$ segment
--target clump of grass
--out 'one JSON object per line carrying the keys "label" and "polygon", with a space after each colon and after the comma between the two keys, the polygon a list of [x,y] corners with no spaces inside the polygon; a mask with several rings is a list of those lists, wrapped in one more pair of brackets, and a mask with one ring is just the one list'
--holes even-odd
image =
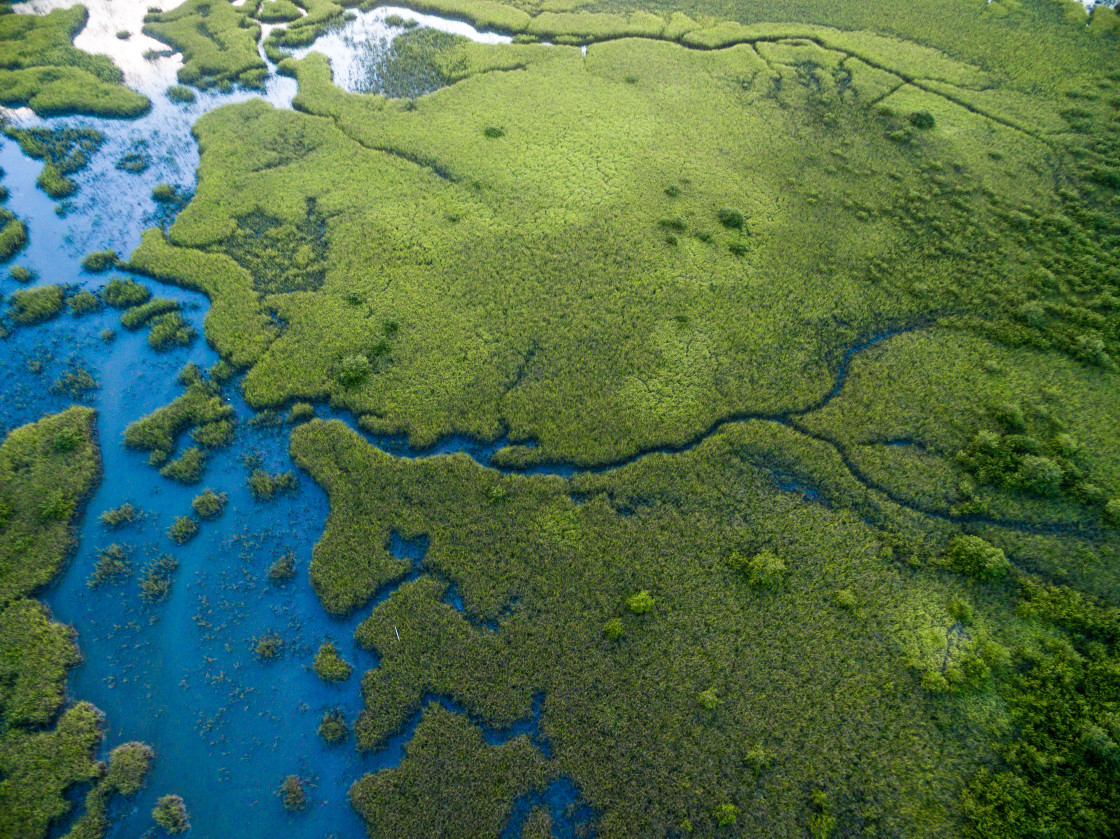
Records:
{"label": "clump of grass", "polygon": [[116,746],[110,753],[107,772],[104,778],[105,787],[125,796],[135,795],[143,785],[154,759],[154,751],[146,744],[133,741]]}
{"label": "clump of grass", "polygon": [[221,515],[228,500],[226,493],[218,493],[211,489],[206,489],[192,500],[192,510],[203,520],[213,519]]}
{"label": "clump of grass", "polygon": [[44,322],[53,318],[61,312],[64,305],[65,297],[64,289],[58,285],[46,285],[28,289],[18,289],[10,295],[8,301],[12,320],[22,326],[29,326]]}
{"label": "clump of grass", "polygon": [[75,317],[78,317],[99,311],[102,305],[100,300],[96,295],[89,291],[83,290],[72,296],[69,300],[69,304],[71,312]]}
{"label": "clump of grass", "polygon": [[[187,485],[198,483],[205,468],[206,454],[201,448],[194,446],[184,450],[178,458],[167,463],[160,470],[160,475]],[[166,454],[158,450],[155,454]]]}
{"label": "clump of grass", "polygon": [[116,37],[120,40],[127,40],[131,38],[131,33],[127,30],[120,30],[116,32]]}
{"label": "clump of grass", "polygon": [[138,329],[157,316],[180,309],[180,303],[172,299],[156,297],[145,303],[128,308],[120,317],[121,325],[130,330]]}
{"label": "clump of grass", "polygon": [[268,578],[271,583],[275,585],[281,585],[292,581],[295,577],[295,562],[294,555],[290,550],[271,565],[267,573]]}
{"label": "clump of grass", "polygon": [[357,387],[365,381],[373,370],[369,358],[361,354],[355,354],[343,358],[339,365],[338,380],[344,387],[351,388]]}
{"label": "clump of grass", "polygon": [[179,565],[176,559],[168,555],[162,555],[147,568],[140,582],[140,593],[143,600],[150,604],[162,602],[168,597],[171,591],[173,576]]}
{"label": "clump of grass", "polygon": [[156,805],[152,811],[152,817],[156,824],[172,834],[182,834],[190,830],[189,816],[183,799],[178,795],[162,795],[158,800]]}
{"label": "clump of grass", "polygon": [[181,85],[173,85],[168,88],[166,92],[168,98],[175,103],[187,104],[195,102],[197,97],[195,93],[191,88]]}
{"label": "clump of grass", "polygon": [[92,273],[102,273],[117,265],[119,258],[117,254],[114,250],[105,250],[88,253],[83,259],[81,263],[83,270]]}
{"label": "clump of grass", "polygon": [[296,477],[291,471],[275,474],[271,474],[262,469],[258,468],[252,471],[248,478],[248,485],[254,497],[260,501],[270,501],[279,494],[290,493],[296,491],[298,484]]}
{"label": "clump of grass", "polygon": [[318,727],[318,734],[327,744],[332,746],[340,744],[348,738],[349,730],[343,712],[339,709],[333,709],[325,712]]}
{"label": "clump of grass", "polygon": [[132,551],[131,546],[116,544],[112,544],[100,550],[92,574],[87,580],[87,587],[96,588],[106,584],[118,582],[132,573],[133,567],[130,559]]}
{"label": "clump of grass", "polygon": [[305,810],[308,804],[303,780],[297,775],[288,775],[281,784],[280,793],[283,805],[288,811],[300,811]]}
{"label": "clump of grass", "polygon": [[108,529],[118,529],[138,523],[143,517],[143,512],[128,501],[118,507],[107,510],[100,515],[99,519],[102,526]]}
{"label": "clump of grass", "polygon": [[196,330],[184,321],[181,315],[177,312],[171,312],[152,319],[147,339],[149,345],[157,351],[164,351],[176,347],[186,346],[193,342],[197,335]]}
{"label": "clump of grass", "polygon": [[165,183],[160,183],[155,186],[152,191],[152,197],[157,203],[166,204],[174,203],[178,197],[178,191],[175,186]]}
{"label": "clump of grass", "polygon": [[624,633],[624,625],[621,618],[615,617],[606,621],[603,626],[603,634],[608,640],[615,641],[620,640]]}
{"label": "clump of grass", "polygon": [[752,556],[748,557],[740,553],[733,553],[728,560],[731,567],[743,573],[747,578],[748,584],[752,587],[762,589],[776,588],[782,581],[786,572],[786,566],[783,560],[770,550],[764,550]]}
{"label": "clump of grass", "polygon": [[172,541],[180,545],[184,544],[194,538],[197,534],[199,530],[199,525],[197,521],[189,516],[178,516],[168,530],[167,534]]}
{"label": "clump of grass", "polygon": [[327,641],[321,645],[315,658],[313,666],[316,673],[324,682],[339,683],[347,680],[352,672],[353,667],[340,656],[333,642]]}
{"label": "clump of grass", "polygon": [[35,273],[25,266],[18,265],[10,268],[8,273],[10,278],[15,281],[20,283],[27,284],[35,279]]}
{"label": "clump of grass", "polygon": [[115,166],[118,170],[134,174],[141,174],[149,168],[150,162],[146,154],[138,152],[129,152],[124,155],[116,162]]}
{"label": "clump of grass", "polygon": [[254,643],[254,654],[260,661],[272,661],[277,659],[283,654],[284,643],[281,637],[275,632],[269,632],[257,638]]}
{"label": "clump of grass", "polygon": [[0,208],[0,263],[9,260],[27,244],[28,238],[26,225],[11,212],[5,208]]}
{"label": "clump of grass", "polygon": [[98,383],[91,373],[79,365],[73,364],[50,386],[49,391],[55,395],[66,395],[76,400],[81,398],[99,387]]}
{"label": "clump of grass", "polygon": [[151,299],[151,291],[145,286],[138,283],[130,278],[121,278],[117,277],[110,280],[101,291],[101,297],[107,305],[117,309],[127,309],[145,304]]}
{"label": "clump of grass", "polygon": [[486,137],[490,139],[495,139],[503,137],[505,133],[502,128],[494,126],[487,126],[483,132]]}
{"label": "clump of grass", "polygon": [[935,119],[931,113],[927,110],[922,109],[913,112],[909,115],[908,119],[911,125],[920,130],[930,130],[934,128],[935,124]]}
{"label": "clump of grass", "polygon": [[288,422],[293,425],[311,420],[315,418],[315,409],[311,404],[304,402],[298,402],[292,405],[288,415]]}

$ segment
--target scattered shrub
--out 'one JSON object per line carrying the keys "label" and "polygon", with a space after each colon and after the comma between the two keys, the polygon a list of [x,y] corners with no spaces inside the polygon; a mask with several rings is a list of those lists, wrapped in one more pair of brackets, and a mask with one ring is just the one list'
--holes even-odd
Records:
{"label": "scattered shrub", "polygon": [[293,552],[289,551],[274,562],[270,567],[268,571],[268,578],[271,583],[279,585],[289,582],[295,578],[295,561]]}
{"label": "scattered shrub", "polygon": [[173,575],[179,565],[176,559],[168,555],[162,555],[151,565],[146,570],[140,582],[140,593],[143,600],[150,604],[162,602],[170,595]]}
{"label": "scattered shrub", "polygon": [[313,666],[316,673],[323,681],[335,683],[346,681],[352,673],[352,666],[341,657],[333,643],[328,641],[321,645],[315,658]]}
{"label": "scattered shrub", "polygon": [[17,282],[25,284],[29,283],[35,279],[35,273],[26,267],[19,265],[9,268],[9,275],[11,279]]}
{"label": "scattered shrub", "polygon": [[164,351],[174,347],[189,345],[197,336],[197,332],[183,320],[179,312],[172,312],[155,318],[151,323],[151,327],[147,339],[149,345],[157,351]]}
{"label": "scattered shrub", "polygon": [[504,131],[502,128],[493,126],[487,126],[484,130],[484,134],[487,138],[494,139],[500,138],[504,135]]}
{"label": "scattered shrub", "polygon": [[136,282],[130,278],[126,279],[117,277],[110,280],[101,291],[101,296],[105,303],[114,308],[125,309],[146,303],[151,297],[151,291],[146,287]]}
{"label": "scattered shrub", "polygon": [[46,285],[33,288],[16,290],[8,297],[12,320],[19,325],[28,326],[44,322],[58,315],[64,304],[64,289],[58,285]]}
{"label": "scattered shrub", "polygon": [[632,613],[641,615],[649,612],[652,608],[654,604],[654,599],[650,594],[648,590],[642,590],[627,598],[626,604]]}
{"label": "scattered shrub", "polygon": [[[160,475],[184,484],[195,484],[200,480],[205,467],[206,457],[205,453],[198,447],[189,447],[178,458],[167,463],[160,470]],[[153,455],[161,453],[158,449]]]}
{"label": "scattered shrub", "polygon": [[256,639],[254,643],[254,653],[259,660],[264,661],[271,661],[277,659],[282,655],[284,646],[282,638],[276,632],[269,632]]}
{"label": "scattered shrub", "polygon": [[72,314],[78,317],[101,310],[101,302],[99,298],[91,292],[83,290],[79,292],[69,299],[69,303]]}
{"label": "scattered shrub", "polygon": [[849,589],[842,589],[834,592],[833,599],[834,603],[841,608],[850,611],[854,611],[858,605],[858,601],[854,593]]}
{"label": "scattered shrub", "polygon": [[942,559],[942,563],[948,568],[962,574],[981,580],[995,580],[1006,576],[1011,564],[1002,550],[990,544],[980,537],[965,535],[953,539]]}
{"label": "scattered shrub", "polygon": [[138,742],[127,742],[116,747],[110,752],[108,768],[104,781],[108,788],[124,796],[133,796],[142,788],[155,754],[149,745]]}
{"label": "scattered shrub", "polygon": [[175,520],[167,532],[170,539],[177,544],[184,544],[192,539],[198,533],[199,527],[198,522],[194,519],[188,516],[178,516]]}
{"label": "scattered shrub", "polygon": [[132,573],[132,565],[130,560],[131,548],[124,545],[112,544],[98,552],[98,557],[93,571],[86,584],[92,589],[111,582],[118,582]]}
{"label": "scattered shrub", "polygon": [[712,687],[703,691],[698,694],[697,701],[700,706],[705,709],[711,711],[716,709],[721,702],[716,692]]}
{"label": "scattered shrub", "polygon": [[116,252],[112,250],[105,250],[88,253],[83,259],[81,263],[83,270],[92,273],[101,273],[106,271],[115,266],[118,261],[118,256]]}
{"label": "scattered shrub", "polygon": [[739,209],[724,207],[719,210],[717,214],[717,218],[722,225],[729,229],[742,230],[745,223],[745,219],[744,215]]}
{"label": "scattered shrub", "polygon": [[213,519],[222,514],[227,502],[227,493],[220,493],[208,488],[192,500],[192,510],[203,520]]}
{"label": "scattered shrub", "polygon": [[343,712],[338,709],[326,711],[318,727],[318,735],[329,745],[337,745],[345,741],[349,735],[349,731]]}
{"label": "scattered shrub", "polygon": [[339,370],[338,377],[340,383],[349,388],[358,386],[366,380],[372,371],[372,367],[368,358],[364,355],[356,354],[342,359]]}
{"label": "scattered shrub", "polygon": [[280,792],[284,807],[290,811],[303,811],[307,806],[307,800],[303,781],[297,775],[289,775],[284,780],[281,786]]}
{"label": "scattered shrub", "polygon": [[829,839],[836,826],[837,821],[833,811],[833,806],[830,798],[824,790],[817,789],[812,792],[810,800],[809,831],[814,839]]}
{"label": "scattered shrub", "polygon": [[188,813],[182,798],[177,795],[164,795],[158,799],[157,803],[152,812],[152,817],[157,824],[172,834],[179,834],[187,832],[190,828]]}
{"label": "scattered shrub", "polygon": [[142,512],[130,503],[126,502],[118,507],[104,511],[99,517],[102,526],[108,529],[116,529],[137,523],[142,517]]}
{"label": "scattered shrub", "polygon": [[291,471],[272,475],[259,468],[253,470],[248,479],[248,484],[253,495],[259,501],[271,501],[277,494],[294,492],[298,487],[297,479]]}
{"label": "scattered shrub", "polygon": [[764,550],[749,558],[741,554],[735,553],[728,559],[731,566],[745,574],[749,585],[755,588],[765,589],[777,587],[781,583],[786,571],[786,567],[783,561],[770,550]]}
{"label": "scattered shrub", "polygon": [[622,637],[624,630],[624,625],[622,619],[615,617],[606,621],[603,627],[603,632],[607,639],[613,641],[617,641]]}
{"label": "scattered shrub", "polygon": [[931,130],[935,125],[935,119],[929,111],[924,109],[912,112],[909,116],[909,121],[911,125],[920,130]]}

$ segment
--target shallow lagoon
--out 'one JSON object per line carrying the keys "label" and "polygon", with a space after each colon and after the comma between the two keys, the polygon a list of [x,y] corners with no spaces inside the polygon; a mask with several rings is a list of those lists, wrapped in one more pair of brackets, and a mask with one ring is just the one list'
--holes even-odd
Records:
{"label": "shallow lagoon", "polygon": [[[79,548],[56,585],[43,595],[58,619],[74,625],[86,661],[71,673],[70,696],[91,701],[105,713],[105,752],[122,741],[139,739],[155,747],[157,758],[146,788],[125,806],[109,835],[136,836],[148,830],[156,797],[173,791],[185,797],[196,836],[236,835],[252,825],[252,835],[364,836],[364,826],[346,802],[346,791],[363,773],[399,763],[419,715],[377,755],[358,755],[351,740],[332,749],[316,735],[324,711],[340,707],[351,724],[361,708],[360,676],[378,661],[353,641],[353,629],[400,583],[385,587],[375,602],[341,622],[327,615],[307,581],[307,563],[329,513],[326,495],[304,475],[296,493],[268,502],[255,502],[248,488],[246,457],[273,473],[296,469],[287,454],[288,425],[254,426],[235,385],[224,388],[237,410],[238,428],[233,445],[213,452],[201,483],[186,487],[161,477],[143,453],[126,450],[121,442],[127,424],[172,400],[182,391],[175,375],[190,361],[205,369],[219,360],[201,336],[188,347],[157,354],[147,345],[145,332],[120,329],[116,309],[79,317],[64,314],[49,323],[13,331],[0,356],[0,433],[71,404],[71,396],[51,393],[48,385],[76,365],[92,373],[100,387],[80,400],[96,408],[105,475],[81,522]],[[38,283],[97,289],[112,275],[88,275],[78,264],[87,252],[110,248],[125,256],[138,244],[143,229],[165,221],[149,194],[162,181],[191,190],[199,155],[189,127],[207,109],[261,95],[276,107],[290,107],[295,81],[272,74],[263,93],[205,91],[190,105],[173,104],[164,94],[181,62],[178,57],[134,61],[149,39],[115,40],[132,5],[94,6],[82,48],[113,53],[132,84],[153,99],[152,111],[134,121],[75,118],[39,120],[27,111],[10,113],[20,125],[84,125],[102,130],[107,140],[76,179],[80,191],[59,205],[34,186],[42,164],[26,158],[12,140],[0,138],[0,158],[10,208],[28,224],[30,245],[9,264],[31,267]],[[481,37],[467,26],[400,9],[378,9],[326,34],[321,45],[344,68],[370,58],[362,39],[392,35],[383,18],[394,13],[464,35]],[[165,534],[174,517],[189,514],[191,499],[206,486],[229,495],[227,512],[179,547]],[[132,546],[133,574],[122,582],[93,589],[86,585],[100,550],[113,543]],[[146,566],[165,553],[179,560],[168,600],[150,606],[140,598],[139,581]],[[314,652],[328,638],[356,670],[342,685],[326,685],[311,668]],[[184,318],[202,335],[207,302],[202,295],[149,282],[155,294],[182,302]],[[287,774],[298,774],[309,782],[309,810],[292,816],[283,809],[277,790]],[[140,524],[109,532],[99,522],[100,513],[129,501],[146,513]],[[272,630],[284,639],[283,656],[265,664],[252,655],[253,639]],[[571,785],[560,781],[538,800],[550,805],[558,821],[577,796]],[[296,580],[277,587],[266,578],[270,564],[290,550],[296,559]],[[139,175],[116,170],[115,162],[130,151],[147,155],[151,166]],[[528,719],[508,732],[486,731],[494,744],[536,728]],[[393,550],[419,564],[424,549],[397,541]],[[509,832],[518,834],[530,802],[519,804]],[[472,448],[468,441],[448,441],[429,454]],[[68,3],[42,2],[20,10],[42,12]],[[4,267],[2,292],[18,288]],[[98,337],[105,328],[118,334],[109,344]]]}

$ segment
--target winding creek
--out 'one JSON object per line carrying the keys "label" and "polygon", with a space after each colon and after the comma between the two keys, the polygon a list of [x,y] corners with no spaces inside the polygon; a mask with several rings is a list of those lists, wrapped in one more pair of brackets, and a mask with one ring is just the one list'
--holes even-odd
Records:
{"label": "winding creek", "polygon": [[[106,713],[105,752],[122,741],[143,739],[159,755],[145,790],[126,805],[110,835],[139,836],[150,826],[150,811],[157,797],[175,791],[185,798],[198,836],[239,835],[250,824],[254,835],[364,837],[364,826],[345,800],[350,785],[363,773],[399,765],[422,710],[379,753],[357,754],[351,742],[330,748],[315,733],[324,711],[340,707],[351,724],[361,708],[360,674],[379,663],[353,640],[355,627],[395,590],[421,574],[425,545],[393,539],[391,551],[413,562],[413,570],[344,621],[325,613],[307,580],[307,562],[328,515],[327,496],[304,474],[296,492],[266,504],[253,499],[246,484],[247,459],[272,472],[296,470],[287,452],[288,427],[257,422],[235,387],[225,388],[239,417],[233,445],[212,452],[202,484],[188,488],[165,479],[121,443],[126,425],[172,400],[182,391],[175,375],[190,361],[205,369],[219,360],[201,337],[188,347],[157,354],[148,347],[144,331],[120,330],[115,309],[79,317],[67,314],[42,325],[13,331],[0,358],[0,434],[72,403],[70,395],[50,393],[49,384],[77,364],[93,373],[100,387],[81,400],[96,408],[105,474],[81,524],[79,550],[46,599],[58,619],[75,626],[85,662],[71,673],[70,696],[91,701]],[[30,244],[12,263],[34,269],[37,282],[96,289],[108,278],[83,272],[79,260],[90,251],[110,248],[127,255],[139,244],[141,232],[161,220],[150,194],[154,184],[166,182],[191,189],[199,153],[189,129],[203,112],[260,95],[276,107],[290,108],[296,82],[271,72],[265,92],[201,93],[193,105],[174,104],[164,94],[181,62],[177,56],[137,61],[134,56],[154,42],[139,38],[112,46],[130,84],[152,98],[152,111],[134,121],[70,118],[38,120],[27,112],[10,113],[22,125],[85,125],[103,131],[107,141],[77,179],[80,192],[58,205],[34,186],[42,164],[25,157],[13,141],[0,137],[0,161],[10,209],[28,224]],[[351,90],[368,90],[367,59],[400,31],[384,23],[391,14],[489,43],[510,41],[456,22],[385,6],[359,15],[312,46],[330,54],[339,85]],[[544,792],[520,799],[503,836],[517,837],[531,806],[549,806],[558,836],[573,835],[574,825],[591,818],[574,785],[561,778]],[[229,510],[185,546],[174,546],[165,531],[203,486],[229,494]],[[853,356],[902,330],[875,335],[843,356],[832,391],[812,407],[777,416],[742,415],[723,419],[688,442],[652,451],[674,454],[692,448],[731,422],[755,419],[778,421],[799,430],[796,419],[839,394]],[[463,451],[485,467],[504,444],[451,437],[422,452],[410,448],[405,439],[361,433],[373,444],[398,457],[425,457]],[[92,589],[86,585],[100,550],[113,543],[132,546],[135,574],[123,583]],[[145,566],[166,552],[180,561],[169,599],[152,607],[141,600],[136,580]],[[341,685],[325,685],[310,667],[318,644],[331,639],[356,673]],[[311,780],[309,812],[292,817],[281,808],[275,792],[287,773]],[[93,3],[90,32],[103,38],[77,45],[95,50],[121,26],[113,14],[133,14],[137,9]],[[160,284],[157,294],[182,302],[184,318],[201,334],[208,304],[203,296]],[[99,514],[128,501],[145,510],[140,525],[109,533],[98,523]],[[527,733],[548,754],[537,730],[543,698],[537,696],[532,717],[504,731],[482,728],[491,745]],[[282,635],[286,648],[280,661],[260,663],[251,654],[253,639],[270,630]],[[270,564],[290,550],[297,560],[296,582],[276,587],[266,577]],[[138,176],[114,168],[120,156],[137,150],[149,156],[152,165]],[[555,463],[515,471],[572,476],[577,468]],[[819,499],[816,488],[778,482],[779,488]],[[24,11],[43,12],[64,3],[35,0]],[[445,697],[426,697],[456,712],[463,710]],[[328,410],[319,412],[356,426],[352,417]],[[117,338],[107,343],[99,336],[103,329],[115,329]],[[451,585],[446,602],[463,609]],[[624,466],[651,452],[594,470]],[[4,293],[17,286],[4,272]]]}

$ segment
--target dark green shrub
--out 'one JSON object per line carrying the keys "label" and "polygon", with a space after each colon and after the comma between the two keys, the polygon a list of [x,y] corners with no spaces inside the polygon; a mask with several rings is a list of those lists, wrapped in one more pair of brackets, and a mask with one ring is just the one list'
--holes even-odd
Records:
{"label": "dark green shrub", "polygon": [[372,371],[372,367],[369,360],[365,355],[356,354],[342,359],[339,369],[338,378],[342,385],[349,388],[358,386],[363,383]]}
{"label": "dark green shrub", "polygon": [[932,114],[927,110],[922,109],[911,113],[908,118],[911,125],[920,130],[931,130],[935,125],[935,120]]}
{"label": "dark green shrub", "polygon": [[830,798],[824,790],[817,789],[813,791],[810,798],[809,817],[809,830],[813,839],[829,839],[835,829],[837,821],[833,811],[833,806]]}
{"label": "dark green shrub", "polygon": [[841,608],[850,611],[854,611],[858,605],[858,601],[854,593],[849,589],[841,589],[833,593],[833,600],[836,605]]}
{"label": "dark green shrub", "polygon": [[1061,466],[1049,457],[1032,455],[1024,455],[1021,460],[1017,471],[1012,480],[1013,484],[1024,491],[1040,496],[1047,497],[1055,496],[1061,492],[1064,475]]}
{"label": "dark green shrub", "polygon": [[678,217],[664,217],[658,220],[658,225],[663,228],[678,232],[684,232],[686,229],[686,224],[682,218]]}
{"label": "dark green shrub", "polygon": [[14,266],[9,269],[9,275],[12,280],[25,284],[29,283],[35,279],[35,273],[23,265],[18,266]]}
{"label": "dark green shrub", "polygon": [[227,493],[218,493],[211,489],[206,489],[192,500],[192,509],[203,520],[213,519],[222,514],[227,502]]}
{"label": "dark green shrub", "polygon": [[739,553],[732,554],[728,561],[731,566],[745,575],[750,586],[762,589],[778,587],[784,577],[786,570],[784,562],[770,550],[764,550],[749,558]]}
{"label": "dark green shrub", "polygon": [[201,446],[208,448],[218,448],[227,445],[233,439],[234,429],[232,421],[225,419],[207,423],[195,427],[190,433],[193,440]]}
{"label": "dark green shrub", "polygon": [[627,598],[626,604],[632,613],[641,615],[649,612],[652,608],[654,604],[654,599],[650,594],[648,590],[642,590]]}
{"label": "dark green shrub", "polygon": [[981,580],[994,580],[1005,577],[1011,566],[1003,551],[979,537],[968,535],[953,538],[942,558],[942,564],[954,571]]}
{"label": "dark green shrub", "polygon": [[720,705],[720,700],[714,688],[709,688],[698,694],[697,703],[703,708],[710,711],[714,710]]}
{"label": "dark green shrub", "polygon": [[739,210],[734,208],[724,207],[719,210],[717,214],[717,218],[722,225],[728,229],[743,230],[745,223],[745,218],[743,213]]}
{"label": "dark green shrub", "polygon": [[177,795],[164,795],[158,799],[157,803],[152,812],[152,817],[157,824],[172,834],[179,834],[187,832],[190,828],[188,814],[182,798]]}
{"label": "dark green shrub", "polygon": [[160,316],[151,321],[151,326],[147,339],[148,344],[157,351],[163,351],[176,347],[189,345],[197,336],[197,332],[183,320],[179,312],[171,312]]}
{"label": "dark green shrub", "polygon": [[487,126],[484,130],[484,134],[487,138],[494,139],[500,138],[504,135],[504,131],[502,128],[493,126]]}
{"label": "dark green shrub", "polygon": [[189,516],[178,516],[175,520],[167,532],[170,539],[177,544],[184,544],[192,539],[198,533],[199,527],[198,522]]}
{"label": "dark green shrub", "polygon": [[665,195],[671,198],[675,198],[679,196],[681,192],[680,187],[676,185],[670,185],[664,189]]}
{"label": "dark green shrub", "polygon": [[7,209],[0,208],[0,263],[9,260],[27,244],[28,238],[26,225]]}
{"label": "dark green shrub", "polygon": [[1108,501],[1104,507],[1103,514],[1105,522],[1115,527],[1120,527],[1120,497],[1114,497]]}
{"label": "dark green shrub", "polygon": [[52,442],[53,447],[56,452],[64,453],[74,451],[81,447],[85,441],[85,437],[78,429],[71,427],[64,427],[57,431]]}
{"label": "dark green shrub", "polygon": [[352,673],[352,666],[340,656],[333,642],[327,641],[321,645],[315,658],[313,665],[316,674],[324,681],[334,683],[346,681]]}
{"label": "dark green shrub", "polygon": [[92,273],[101,273],[108,270],[116,265],[118,261],[118,256],[116,252],[112,250],[105,250],[88,253],[83,259],[81,263],[83,270]]}

